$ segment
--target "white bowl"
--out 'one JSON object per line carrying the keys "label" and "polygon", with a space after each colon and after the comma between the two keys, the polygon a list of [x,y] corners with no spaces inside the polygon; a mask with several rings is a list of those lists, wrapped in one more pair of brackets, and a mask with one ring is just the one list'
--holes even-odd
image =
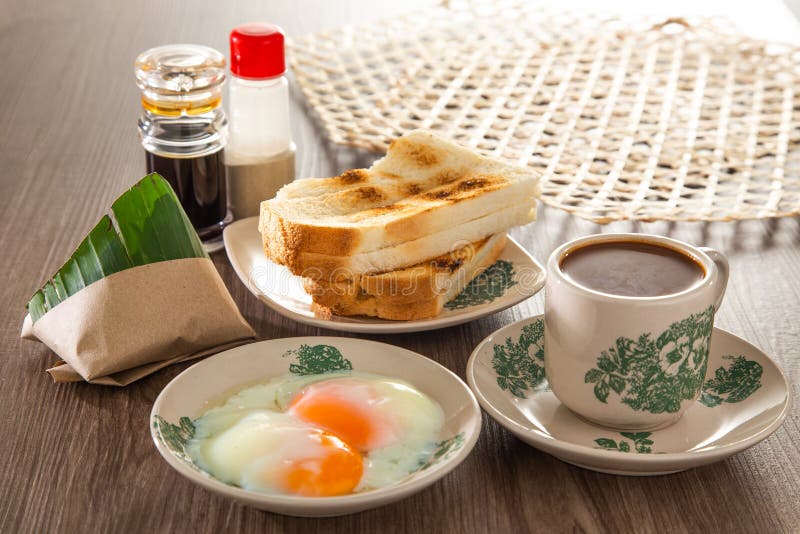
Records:
{"label": "white bowl", "polygon": [[[481,424],[480,409],[474,396],[465,383],[449,370],[421,355],[399,347],[366,340],[332,337],[298,337],[259,342],[235,348],[218,354],[190,367],[170,382],[156,399],[150,418],[151,434],[158,450],[167,462],[182,475],[210,491],[260,509],[288,515],[315,517],[343,515],[381,506],[404,498],[434,483],[448,473],[467,457],[478,438]],[[193,432],[192,421],[207,411],[211,402],[245,385],[287,373],[297,355],[289,353],[303,346],[329,345],[336,348],[355,370],[405,380],[440,404],[446,416],[438,447],[427,464],[398,483],[379,489],[335,497],[308,497],[261,493],[240,488],[221,482],[199,468],[184,451],[183,445]]]}

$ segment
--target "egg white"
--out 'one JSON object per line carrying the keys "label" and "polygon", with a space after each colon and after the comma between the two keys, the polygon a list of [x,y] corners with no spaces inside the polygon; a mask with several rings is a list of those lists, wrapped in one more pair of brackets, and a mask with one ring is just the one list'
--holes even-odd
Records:
{"label": "egg white", "polygon": [[[221,405],[211,409],[195,421],[195,437],[187,443],[187,451],[198,466],[222,481],[255,491],[279,492],[277,474],[278,468],[286,459],[308,457],[315,453],[313,440],[308,440],[308,433],[317,431],[313,425],[301,421],[285,411],[292,399],[306,386],[315,382],[341,379],[366,384],[378,394],[379,401],[370,405],[381,417],[391,422],[394,431],[392,443],[363,455],[364,473],[355,491],[366,491],[395,483],[417,470],[433,452],[444,421],[443,411],[437,403],[404,381],[360,372],[344,372],[309,376],[284,375],[242,390],[226,399]],[[360,387],[353,387],[348,394],[348,400],[358,400]]]}

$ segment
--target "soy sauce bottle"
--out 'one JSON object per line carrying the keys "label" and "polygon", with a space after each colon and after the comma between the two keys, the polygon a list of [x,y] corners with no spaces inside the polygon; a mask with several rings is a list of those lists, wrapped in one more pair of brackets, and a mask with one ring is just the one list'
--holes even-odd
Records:
{"label": "soy sauce bottle", "polygon": [[211,48],[198,45],[177,44],[161,46],[145,51],[137,57],[135,65],[137,84],[141,91],[142,113],[138,122],[142,145],[146,152],[146,172],[158,172],[170,183],[208,252],[222,248],[221,234],[224,227],[233,220],[227,208],[226,189],[226,175],[224,149],[227,133],[227,122],[222,106],[222,91],[225,78],[225,59],[221,53]]}

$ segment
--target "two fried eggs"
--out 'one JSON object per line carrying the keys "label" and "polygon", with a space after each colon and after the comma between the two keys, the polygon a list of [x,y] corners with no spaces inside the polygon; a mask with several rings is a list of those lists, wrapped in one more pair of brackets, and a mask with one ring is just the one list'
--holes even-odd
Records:
{"label": "two fried eggs", "polygon": [[345,372],[331,374],[302,376],[284,375],[245,389],[226,399],[222,405],[211,409],[195,421],[195,437],[187,443],[187,451],[198,466],[224,482],[255,491],[318,497],[340,495],[380,488],[399,481],[422,466],[433,452],[444,421],[443,411],[437,403],[404,381],[366,373]]}

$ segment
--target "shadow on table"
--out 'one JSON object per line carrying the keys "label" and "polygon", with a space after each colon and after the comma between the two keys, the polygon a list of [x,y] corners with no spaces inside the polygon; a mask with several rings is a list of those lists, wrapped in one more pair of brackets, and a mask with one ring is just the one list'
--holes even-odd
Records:
{"label": "shadow on table", "polygon": [[[773,502],[765,498],[753,503],[753,497],[764,483],[759,474],[746,465],[746,457],[753,453],[746,451],[726,460],[674,474],[642,477],[604,474],[573,466],[535,449],[507,433],[506,443],[502,450],[506,464],[513,467],[513,481],[505,480],[501,477],[489,479],[486,483],[495,486],[509,486],[527,498],[519,502],[524,508],[527,523],[535,525],[544,518],[560,512],[565,523],[574,518],[573,528],[585,531],[624,531],[632,528],[636,531],[731,531],[760,532],[782,531],[787,527],[778,523],[781,513]],[[562,523],[555,528],[563,530],[568,524]],[[496,487],[497,492],[503,491],[504,487]]]}

